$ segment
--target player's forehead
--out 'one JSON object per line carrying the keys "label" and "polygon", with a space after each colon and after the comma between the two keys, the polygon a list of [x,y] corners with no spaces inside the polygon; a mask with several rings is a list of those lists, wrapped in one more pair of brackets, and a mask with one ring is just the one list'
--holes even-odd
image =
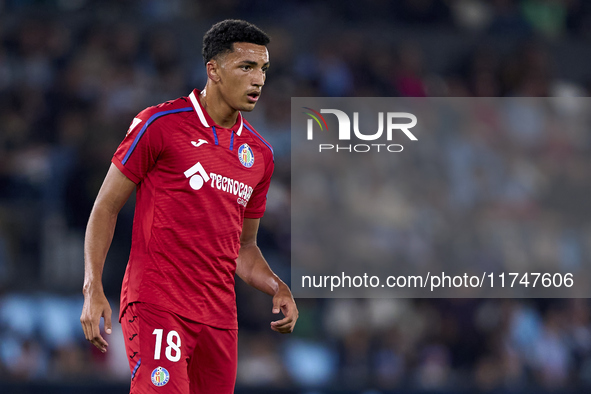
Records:
{"label": "player's forehead", "polygon": [[234,62],[251,61],[263,64],[269,62],[269,56],[267,46],[244,42],[237,42],[233,44],[233,51],[226,55],[226,60]]}

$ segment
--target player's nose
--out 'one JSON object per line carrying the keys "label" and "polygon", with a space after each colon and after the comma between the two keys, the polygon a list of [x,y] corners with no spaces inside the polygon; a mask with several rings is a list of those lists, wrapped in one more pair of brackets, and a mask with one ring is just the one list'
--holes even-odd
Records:
{"label": "player's nose", "polygon": [[261,70],[260,70],[256,72],[253,75],[252,85],[255,86],[260,87],[264,85],[265,81],[265,73]]}

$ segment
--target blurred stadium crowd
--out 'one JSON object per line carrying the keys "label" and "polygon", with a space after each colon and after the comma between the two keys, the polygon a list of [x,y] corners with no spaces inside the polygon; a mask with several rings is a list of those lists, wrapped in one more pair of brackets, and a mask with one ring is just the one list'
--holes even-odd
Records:
{"label": "blurred stadium crowd", "polygon": [[[227,17],[239,17],[256,23],[271,35],[271,66],[261,102],[247,118],[275,148],[276,171],[258,242],[275,271],[284,279],[290,276],[290,98],[322,96],[435,96],[466,97],[509,96],[588,96],[591,85],[591,3],[580,0],[449,0],[369,0],[362,2],[289,0],[280,2],[223,0],[214,2],[169,1],[0,0],[0,369],[13,381],[128,381],[129,375],[120,331],[110,337],[111,349],[105,357],[84,340],[78,321],[82,305],[83,245],[84,229],[92,204],[113,154],[134,115],[147,106],[184,95],[206,83],[200,52],[202,35],[214,22]],[[589,300],[435,300],[355,300],[299,299],[300,318],[295,334],[284,338],[269,331],[271,299],[237,282],[240,334],[238,387],[349,389],[456,389],[513,392],[535,388],[562,390],[591,388],[591,320]],[[424,154],[423,161],[437,160],[444,177],[432,190],[452,198],[421,201],[431,211],[463,211],[466,226],[474,218],[468,213],[483,200],[508,210],[509,223],[535,215],[548,218],[549,243],[540,244],[541,254],[576,264],[589,264],[589,209],[585,209],[591,171],[589,130],[579,134],[564,134],[559,127],[538,133],[508,133],[500,140],[495,136],[437,136],[460,140],[461,151]],[[130,245],[133,203],[123,209],[104,273],[104,287],[115,310]],[[506,154],[517,168],[509,194],[490,193],[484,182],[497,164],[480,155],[482,145]],[[541,178],[559,190],[568,190],[572,200],[551,212],[537,210],[536,182]],[[480,254],[519,259],[519,250],[483,250],[467,236],[450,241],[465,245],[465,260]],[[402,189],[413,181],[411,174],[397,183]],[[536,228],[522,228],[520,236],[527,237]]]}

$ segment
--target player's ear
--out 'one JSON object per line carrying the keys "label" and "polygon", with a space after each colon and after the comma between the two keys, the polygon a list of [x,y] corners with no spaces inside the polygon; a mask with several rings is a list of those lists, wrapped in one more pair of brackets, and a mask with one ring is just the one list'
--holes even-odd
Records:
{"label": "player's ear", "polygon": [[214,82],[218,82],[220,81],[219,70],[219,64],[216,60],[212,59],[206,65],[207,74],[209,79],[210,79]]}

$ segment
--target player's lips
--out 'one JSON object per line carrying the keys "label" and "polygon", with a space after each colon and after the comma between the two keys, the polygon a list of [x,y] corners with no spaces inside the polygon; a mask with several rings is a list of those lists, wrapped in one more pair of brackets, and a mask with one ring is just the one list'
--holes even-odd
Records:
{"label": "player's lips", "polygon": [[259,92],[261,91],[254,91],[246,94],[250,102],[256,103],[258,100],[261,93]]}

